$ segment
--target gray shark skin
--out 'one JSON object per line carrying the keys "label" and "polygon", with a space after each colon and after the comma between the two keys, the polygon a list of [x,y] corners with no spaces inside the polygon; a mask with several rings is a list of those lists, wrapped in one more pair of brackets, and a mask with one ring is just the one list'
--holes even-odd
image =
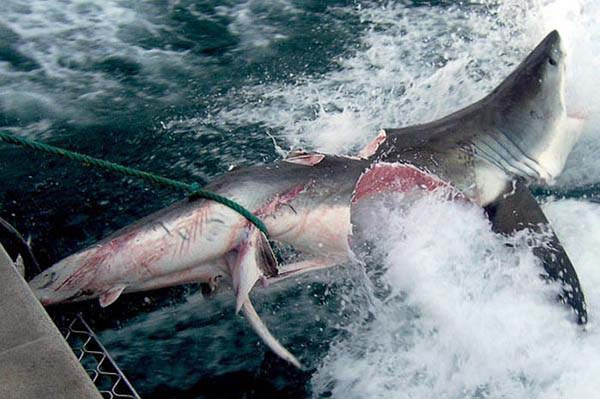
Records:
{"label": "gray shark skin", "polygon": [[296,264],[279,267],[266,238],[256,227],[238,213],[223,205],[204,199],[184,201],[149,216],[84,250],[67,257],[33,279],[29,285],[44,305],[99,297],[101,306],[108,306],[124,292],[142,291],[191,282],[203,282],[214,288],[221,279],[230,280],[236,292],[236,310],[242,310],[255,330],[273,351],[296,366],[300,363],[272,337],[252,307],[248,294],[258,281],[267,284],[290,275],[342,263],[349,259],[350,203],[355,183],[368,165],[368,161],[320,154],[300,154],[270,165],[236,169],[205,187],[237,202],[260,217],[267,227],[272,240],[288,244],[315,258]]}
{"label": "gray shark skin", "polygon": [[[220,204],[201,199],[184,201],[147,217],[99,242],[62,260],[34,278],[29,285],[44,305],[99,297],[101,306],[109,306],[124,292],[142,291],[191,282],[200,282],[214,288],[221,279],[231,282],[236,293],[236,310],[242,310],[254,330],[276,354],[299,367],[301,363],[269,333],[252,306],[249,295],[256,283],[267,285],[298,274],[343,263],[354,258],[350,245],[358,210],[379,194],[448,189],[456,196],[486,206],[504,204],[502,209],[511,209],[518,201],[502,203],[511,195],[515,181],[550,183],[560,172],[577,136],[568,126],[563,97],[564,55],[557,32],[552,32],[493,92],[475,104],[437,121],[401,129],[387,129],[355,158],[311,153],[297,153],[280,162],[235,170],[217,179],[206,188],[241,204],[261,218],[269,229],[269,239],[292,246],[306,255],[306,260],[290,265],[278,265],[267,238],[251,223],[234,211]],[[500,223],[489,207],[491,219],[503,234],[545,222],[535,201],[527,203],[538,217],[529,218],[532,223]],[[582,294],[578,301],[568,302],[581,313],[586,311]],[[569,260],[557,239],[552,248]],[[569,261],[561,266],[577,277]],[[521,216],[525,221],[532,212],[526,210]],[[579,290],[576,278],[568,281]]]}
{"label": "gray shark skin", "polygon": [[526,181],[551,184],[563,169],[567,157],[579,137],[581,120],[567,117],[564,104],[564,88],[565,56],[558,31],[552,31],[503,82],[487,96],[474,104],[433,122],[399,129],[384,129],[382,141],[371,158],[378,160],[407,162],[423,169],[431,171],[463,192],[482,206],[489,204],[509,190],[514,177],[523,177]]}
{"label": "gray shark skin", "polygon": [[565,56],[558,31],[552,31],[500,85],[480,101],[434,122],[398,129],[385,129],[371,145],[371,159],[378,161],[409,163],[434,174],[458,189],[470,199],[486,209],[495,231],[507,234],[527,228],[536,232],[549,234],[549,239],[544,248],[537,248],[536,253],[541,260],[548,277],[563,283],[562,299],[574,308],[579,324],[587,323],[587,312],[584,298],[575,269],[536,201],[526,187],[528,183],[551,184],[561,172],[568,156],[580,136],[583,120],[568,117],[565,110],[564,93]]}
{"label": "gray shark skin", "polygon": [[515,183],[514,191],[510,194],[485,207],[486,212],[492,223],[493,230],[498,233],[508,234],[527,229],[546,237],[544,244],[533,248],[533,252],[541,261],[546,273],[545,277],[563,283],[563,288],[558,300],[571,306],[575,313],[579,324],[587,324],[587,312],[585,300],[577,274],[566,252],[549,224],[547,219],[537,202],[523,181],[519,179]]}

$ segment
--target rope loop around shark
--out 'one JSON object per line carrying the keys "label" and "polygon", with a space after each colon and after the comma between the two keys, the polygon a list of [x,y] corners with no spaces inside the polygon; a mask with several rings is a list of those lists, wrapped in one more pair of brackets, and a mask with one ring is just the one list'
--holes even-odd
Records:
{"label": "rope loop around shark", "polygon": [[474,202],[485,208],[495,231],[511,235],[515,230],[529,229],[547,234],[550,242],[534,251],[543,264],[548,278],[561,281],[563,286],[562,300],[573,308],[579,323],[587,322],[585,302],[575,270],[527,185],[533,183],[549,184],[561,173],[568,155],[578,139],[583,121],[567,117],[563,97],[565,58],[558,32],[552,31],[500,85],[482,100],[434,122],[398,129],[385,129],[356,158],[300,152],[274,164],[237,169],[215,180],[206,188],[240,203],[265,222],[273,240],[290,245],[307,255],[307,260],[288,265],[279,265],[265,236],[242,216],[221,204],[201,199],[184,201],[144,218],[90,247],[65,258],[30,281],[30,286],[44,305],[99,297],[101,306],[109,306],[125,292],[142,291],[191,282],[201,282],[214,289],[221,279],[230,281],[236,293],[236,311],[242,310],[254,330],[276,354],[300,368],[300,362],[273,337],[252,306],[249,294],[258,282],[269,285],[298,274],[342,264],[353,258],[351,243],[359,209],[377,196],[395,192],[430,191],[443,187],[455,191],[455,197]]}

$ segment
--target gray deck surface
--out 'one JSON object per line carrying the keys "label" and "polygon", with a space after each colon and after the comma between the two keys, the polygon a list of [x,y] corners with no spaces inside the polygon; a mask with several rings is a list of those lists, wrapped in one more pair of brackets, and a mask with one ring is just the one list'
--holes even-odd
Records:
{"label": "gray deck surface", "polygon": [[5,399],[43,398],[72,399],[102,398],[99,393],[41,304],[36,299],[26,283],[18,273],[9,257],[0,244],[0,398]]}

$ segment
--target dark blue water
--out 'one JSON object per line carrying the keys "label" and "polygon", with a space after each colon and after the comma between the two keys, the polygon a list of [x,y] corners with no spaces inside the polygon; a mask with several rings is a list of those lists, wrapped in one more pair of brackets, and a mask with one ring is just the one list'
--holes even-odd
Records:
{"label": "dark blue water", "polygon": [[[0,77],[0,125],[34,138],[46,139],[50,143],[178,179],[204,183],[233,164],[245,165],[271,161],[277,157],[272,142],[260,124],[239,126],[215,126],[203,120],[222,107],[224,102],[238,101],[251,107],[251,95],[235,95],[241,87],[264,81],[288,81],[292,75],[320,74],[336,66],[330,60],[344,53],[356,40],[356,29],[362,29],[359,21],[348,21],[332,12],[321,2],[308,2],[289,15],[285,6],[246,5],[248,13],[286,38],[258,48],[242,46],[247,32],[231,33],[233,18],[220,8],[236,8],[235,2],[190,2],[172,6],[165,2],[150,2],[140,7],[136,2],[111,4],[105,7],[136,13],[135,21],[105,20],[113,37],[106,38],[85,22],[90,18],[107,18],[103,5],[90,3],[86,6],[55,4],[44,14],[45,4],[3,4],[0,10],[8,21],[24,18],[55,18],[63,22],[57,39],[52,31],[52,20],[42,27],[50,30],[25,39],[8,26],[0,24],[2,73]],[[3,146],[0,153],[3,173],[2,214],[31,233],[44,261],[56,260],[79,245],[92,242],[118,227],[179,198],[180,194],[83,168],[79,165]],[[201,120],[192,126],[175,129],[164,128],[168,121],[191,118]],[[69,28],[69,18],[79,19],[80,28]],[[37,61],[26,53],[30,45],[35,56],[51,58]],[[141,23],[154,25],[151,33]],[[27,23],[20,27],[27,31]]]}
{"label": "dark blue water", "polygon": [[[0,5],[0,126],[27,137],[41,139],[52,144],[185,181],[203,184],[233,165],[248,165],[272,161],[278,157],[266,128],[259,123],[244,125],[212,124],[209,117],[230,102],[249,108],[256,99],[251,93],[238,93],[242,88],[263,82],[294,82],[298,76],[318,76],[338,66],[332,60],[354,49],[361,30],[367,28],[357,17],[335,9],[354,6],[353,2],[250,2],[243,5],[233,1],[135,2],[44,3],[9,1]],[[306,375],[297,371],[256,349],[256,339],[241,317],[233,317],[230,304],[217,299],[218,307],[190,309],[197,315],[176,321],[166,320],[163,332],[141,329],[126,343],[112,342],[108,346],[143,397],[260,397],[275,393],[289,397],[305,397]],[[49,265],[74,251],[92,243],[124,225],[182,198],[180,193],[90,169],[71,162],[2,145],[0,149],[0,215],[32,238],[34,251],[43,265]],[[116,328],[143,313],[183,301],[198,289],[194,286],[127,298],[112,309],[102,310],[94,303],[70,308],[68,312],[83,310],[96,329]],[[225,317],[239,336],[224,349],[231,359],[210,360],[211,354],[218,354],[219,338],[195,332]],[[174,129],[165,128],[170,121],[197,119],[196,123]],[[154,352],[153,342],[163,339],[174,341]],[[242,356],[256,359],[249,365],[239,362]],[[179,332],[188,330],[187,338],[173,339]],[[118,13],[134,15],[129,20]]]}
{"label": "dark blue water", "polygon": [[[298,147],[345,154],[354,153],[374,136],[379,128],[431,120],[481,97],[509,72],[547,30],[546,21],[554,21],[558,1],[545,6],[519,2],[491,3],[409,1],[405,2],[256,0],[242,1],[32,1],[4,0],[0,6],[0,127],[14,133],[187,182],[204,184],[234,165],[254,165],[279,159],[283,151]],[[339,351],[349,351],[356,333],[370,328],[375,310],[362,311],[369,291],[361,288],[362,270],[350,269],[326,272],[272,291],[254,293],[257,308],[273,331],[309,368],[303,372],[292,369],[269,353],[233,309],[231,292],[225,290],[212,299],[204,299],[195,285],[126,296],[106,310],[91,302],[51,310],[58,319],[82,310],[141,395],[148,398],[185,398],[340,397],[335,388],[344,385],[345,374],[331,365]],[[183,198],[180,193],[87,168],[72,162],[0,144],[0,215],[32,239],[34,251],[43,265],[49,265],[145,215]],[[553,193],[598,183],[599,164],[594,160],[599,141],[588,135]],[[379,397],[393,397],[408,386],[395,387],[389,380],[371,389]],[[568,87],[568,99],[575,103],[586,97],[577,78]],[[563,20],[575,39],[580,26]],[[592,27],[580,18],[583,30]],[[363,391],[349,389],[355,398]],[[402,326],[403,333],[410,335],[410,327]]]}

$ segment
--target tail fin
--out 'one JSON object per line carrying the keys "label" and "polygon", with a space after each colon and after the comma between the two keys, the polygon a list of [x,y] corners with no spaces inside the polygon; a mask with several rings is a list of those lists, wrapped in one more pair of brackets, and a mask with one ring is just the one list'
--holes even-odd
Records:
{"label": "tail fin", "polygon": [[25,272],[36,274],[42,271],[38,262],[32,252],[31,247],[31,238],[24,239],[22,235],[10,224],[0,217],[0,242],[3,242],[12,259],[16,259],[15,264],[20,274],[25,278],[26,276]]}

